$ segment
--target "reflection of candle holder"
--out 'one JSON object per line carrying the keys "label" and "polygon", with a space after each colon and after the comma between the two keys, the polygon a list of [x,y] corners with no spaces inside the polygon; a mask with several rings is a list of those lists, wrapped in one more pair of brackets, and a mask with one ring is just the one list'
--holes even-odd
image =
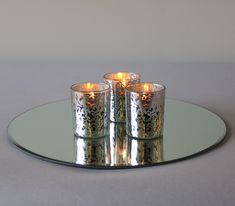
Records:
{"label": "reflection of candle holder", "polygon": [[148,164],[153,164],[157,163],[162,162],[163,158],[163,147],[162,138],[148,139],[140,139],[130,138],[129,136],[128,141],[127,148],[128,160],[128,164],[133,166],[137,165]]}
{"label": "reflection of candle holder", "polygon": [[150,138],[161,137],[163,134],[164,111],[165,93],[165,88],[163,85],[150,83],[139,83],[127,86],[125,94],[126,98],[126,109],[127,135],[138,138],[145,138],[143,139]]}
{"label": "reflection of candle holder", "polygon": [[106,137],[96,138],[82,138],[75,136],[74,135],[75,145],[75,160],[76,164],[85,165],[98,165],[102,166],[111,164],[110,163],[110,146],[109,139],[106,135]]}
{"label": "reflection of candle holder", "polygon": [[106,135],[107,130],[108,126],[109,116],[109,98],[110,92],[109,85],[102,83],[79,83],[72,86],[71,85],[72,102],[73,106],[74,124],[74,135],[82,137],[100,137]]}
{"label": "reflection of candle holder", "polygon": [[114,122],[124,122],[126,121],[125,114],[125,87],[130,84],[137,83],[140,81],[140,75],[132,73],[119,72],[117,73],[108,73],[104,75],[104,81],[109,84],[111,88],[110,103],[110,120]]}
{"label": "reflection of candle holder", "polygon": [[127,163],[127,145],[126,128],[126,124],[120,123],[110,123],[110,135],[109,133],[110,139],[110,149],[111,161],[111,165],[119,166],[126,165]]}

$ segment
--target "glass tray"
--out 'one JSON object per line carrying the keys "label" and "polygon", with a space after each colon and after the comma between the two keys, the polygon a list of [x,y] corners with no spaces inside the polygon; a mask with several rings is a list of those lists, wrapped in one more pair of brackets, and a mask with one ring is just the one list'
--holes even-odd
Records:
{"label": "glass tray", "polygon": [[215,114],[205,109],[198,106],[180,101],[167,99],[165,111],[164,134],[162,138],[146,140],[140,140],[126,136],[125,128],[125,124],[110,123],[109,135],[101,138],[78,138],[73,135],[72,124],[72,116],[70,100],[60,101],[43,105],[30,110],[18,116],[9,124],[8,133],[10,139],[15,145],[33,155],[48,161],[52,161],[61,164],[80,167],[95,168],[126,168],[150,166],[166,163],[186,158],[202,152],[212,148],[222,141],[226,133],[226,126],[222,119]]}

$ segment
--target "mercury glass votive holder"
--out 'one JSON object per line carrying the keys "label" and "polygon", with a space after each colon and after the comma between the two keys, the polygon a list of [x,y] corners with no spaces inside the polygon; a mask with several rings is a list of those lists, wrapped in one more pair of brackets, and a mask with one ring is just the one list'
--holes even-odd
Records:
{"label": "mercury glass votive holder", "polygon": [[140,75],[138,74],[133,73],[129,72],[118,72],[114,73],[108,73],[104,75],[104,82],[110,85],[111,90],[110,91],[110,120],[113,122],[124,122],[126,121],[125,100],[125,88],[130,84],[136,83],[140,82]]}
{"label": "mercury glass votive holder", "polygon": [[108,84],[102,83],[91,83],[78,83],[71,86],[71,93],[73,112],[73,117],[74,135],[81,137],[101,137],[106,135],[108,131],[109,121],[109,102],[110,88]]}
{"label": "mercury glass votive holder", "polygon": [[132,137],[145,139],[159,137],[163,135],[164,112],[165,96],[165,86],[160,84],[150,83],[139,83],[127,86],[125,91],[126,105],[126,126],[127,134]]}

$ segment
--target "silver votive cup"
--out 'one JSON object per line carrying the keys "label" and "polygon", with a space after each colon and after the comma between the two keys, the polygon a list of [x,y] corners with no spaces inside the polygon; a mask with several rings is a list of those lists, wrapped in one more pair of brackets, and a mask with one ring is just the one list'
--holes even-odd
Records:
{"label": "silver votive cup", "polygon": [[105,136],[108,130],[109,122],[109,102],[110,88],[108,84],[102,83],[78,83],[71,86],[71,92],[73,112],[73,117],[74,135],[81,137],[100,137]]}
{"label": "silver votive cup", "polygon": [[163,135],[164,112],[165,92],[165,88],[163,85],[152,83],[140,83],[127,86],[125,91],[126,103],[126,124],[127,134],[132,137],[145,139],[159,137]]}
{"label": "silver votive cup", "polygon": [[108,73],[104,75],[104,82],[110,85],[111,90],[110,91],[110,120],[114,122],[124,122],[126,121],[125,106],[125,88],[130,84],[136,83],[140,82],[140,75],[134,73],[122,72],[117,72],[115,73]]}

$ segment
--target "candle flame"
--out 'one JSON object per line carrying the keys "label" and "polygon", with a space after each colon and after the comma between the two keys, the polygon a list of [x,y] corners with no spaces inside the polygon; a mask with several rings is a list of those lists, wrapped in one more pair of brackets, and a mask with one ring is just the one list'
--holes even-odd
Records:
{"label": "candle flame", "polygon": [[149,92],[150,88],[148,84],[146,82],[143,87],[144,87],[144,92]]}
{"label": "candle flame", "polygon": [[122,72],[118,72],[117,75],[118,80],[119,79],[123,79],[123,73]]}
{"label": "candle flame", "polygon": [[86,88],[89,90],[93,88],[93,83],[92,85],[89,81],[86,85]]}
{"label": "candle flame", "polygon": [[91,89],[94,89],[94,84],[93,84],[89,82],[87,83],[83,86],[84,91],[88,92],[93,90]]}
{"label": "candle flame", "polygon": [[120,81],[122,86],[122,87],[126,87],[127,83],[127,79],[125,78],[127,78],[127,74],[125,73],[119,72],[117,73],[116,73],[114,77]]}

